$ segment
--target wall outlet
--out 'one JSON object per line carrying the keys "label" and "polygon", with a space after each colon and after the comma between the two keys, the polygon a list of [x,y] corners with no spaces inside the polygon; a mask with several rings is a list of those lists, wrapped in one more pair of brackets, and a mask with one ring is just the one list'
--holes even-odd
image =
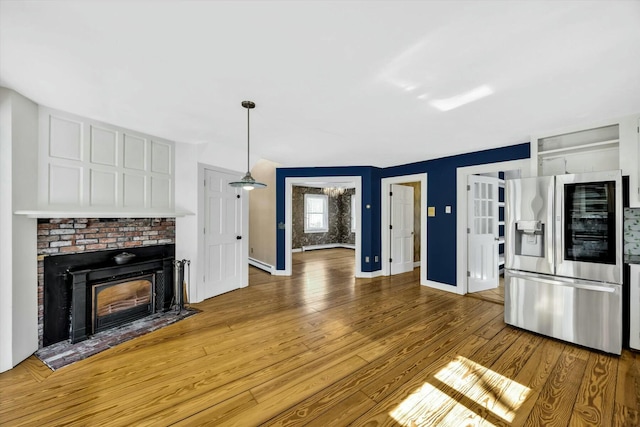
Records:
{"label": "wall outlet", "polygon": [[368,263],[369,263],[370,259],[369,261],[369,256],[366,256],[365,258],[365,262]]}

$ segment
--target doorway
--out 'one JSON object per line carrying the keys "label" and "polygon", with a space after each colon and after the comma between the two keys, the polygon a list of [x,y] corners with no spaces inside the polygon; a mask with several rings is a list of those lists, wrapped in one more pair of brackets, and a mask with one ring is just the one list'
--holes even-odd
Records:
{"label": "doorway", "polygon": [[285,178],[285,269],[277,272],[278,275],[292,276],[292,260],[293,238],[292,234],[293,212],[292,200],[293,198],[293,186],[329,186],[338,184],[351,187],[355,189],[354,197],[356,225],[355,230],[355,277],[370,277],[362,272],[361,261],[361,214],[362,192],[362,180],[360,176],[317,176],[315,177],[291,177]]}
{"label": "doorway", "polygon": [[457,282],[457,293],[462,294],[468,294],[469,290],[470,262],[469,252],[470,248],[469,237],[470,228],[469,219],[468,184],[469,176],[478,175],[493,175],[498,176],[498,173],[508,171],[510,177],[516,176],[525,177],[529,176],[530,166],[530,159],[523,159],[514,161],[502,162],[457,168],[457,215],[456,219],[457,225],[457,266],[456,270]]}
{"label": "doorway", "polygon": [[391,216],[391,205],[392,201],[390,196],[392,185],[400,184],[404,184],[416,182],[420,183],[419,214],[420,219],[419,222],[421,228],[419,237],[420,247],[419,251],[420,255],[419,260],[417,264],[420,268],[420,281],[421,285],[427,285],[427,224],[426,217],[427,195],[427,173],[385,178],[381,179],[381,244],[382,274],[387,276],[392,274],[391,263],[388,259],[392,259],[391,252],[392,252],[391,243],[392,238],[390,232],[392,223]]}

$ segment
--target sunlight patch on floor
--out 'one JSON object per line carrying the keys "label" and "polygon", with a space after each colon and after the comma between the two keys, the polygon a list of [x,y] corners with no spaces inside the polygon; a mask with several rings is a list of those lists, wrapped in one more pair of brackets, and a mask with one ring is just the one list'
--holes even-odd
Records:
{"label": "sunlight patch on floor", "polygon": [[506,421],[511,422],[515,416],[515,412],[531,392],[529,388],[498,373],[484,367],[462,356],[458,356],[434,376],[436,378],[485,408]]}
{"label": "sunlight patch on floor", "polygon": [[[454,400],[449,396],[429,383],[424,383],[420,388],[415,391],[390,413],[390,416],[397,422],[405,427],[430,426],[436,425],[446,427],[456,427],[470,425],[479,425],[483,420],[471,410],[462,404]],[[485,421],[482,425],[491,427],[495,425]]]}
{"label": "sunlight patch on floor", "polygon": [[517,410],[532,391],[525,386],[464,357],[458,356],[434,375],[433,383],[442,387],[438,388],[427,381],[409,396],[395,409],[390,414],[397,422],[406,427],[426,425],[456,426],[467,425],[477,425],[494,426],[485,417],[476,413],[440,389],[440,388],[451,389],[450,394],[460,393],[468,399],[485,408],[494,415],[508,422],[513,421]]}

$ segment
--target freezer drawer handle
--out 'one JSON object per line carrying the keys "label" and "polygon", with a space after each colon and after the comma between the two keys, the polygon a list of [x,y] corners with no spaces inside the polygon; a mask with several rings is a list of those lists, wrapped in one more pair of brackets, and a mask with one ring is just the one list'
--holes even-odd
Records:
{"label": "freezer drawer handle", "polygon": [[534,276],[525,276],[516,274],[512,274],[513,277],[516,277],[530,280],[534,280],[540,282],[554,285],[563,286],[580,289],[602,292],[613,293],[617,290],[614,286],[610,287],[594,285],[584,284],[577,284],[555,280],[547,279]]}

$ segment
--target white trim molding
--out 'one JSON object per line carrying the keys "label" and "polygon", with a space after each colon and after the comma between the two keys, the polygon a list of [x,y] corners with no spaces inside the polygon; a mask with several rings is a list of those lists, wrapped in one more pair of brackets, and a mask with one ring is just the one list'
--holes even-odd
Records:
{"label": "white trim molding", "polygon": [[264,271],[269,273],[273,275],[274,273],[275,267],[271,265],[251,257],[249,257],[248,260],[249,265],[253,266]]}
{"label": "white trim molding", "polygon": [[312,177],[285,177],[285,270],[275,270],[275,275],[281,275],[290,276],[292,273],[292,201],[293,185],[299,185],[312,186],[314,182],[320,184],[325,184],[338,183],[344,186],[351,186],[355,188],[356,204],[356,216],[358,219],[355,240],[355,277],[362,277],[361,252],[361,226],[362,190],[362,178],[359,176],[316,176]]}
{"label": "white trim molding", "polygon": [[428,173],[423,173],[393,177],[383,178],[381,182],[381,255],[382,264],[381,274],[385,276],[390,275],[390,265],[388,261],[390,257],[390,240],[389,236],[390,218],[390,192],[391,184],[398,184],[412,182],[420,182],[421,186],[420,211],[420,223],[421,227],[420,244],[420,259],[419,263],[420,269],[420,284],[424,286],[427,282],[427,218],[427,191]]}
{"label": "white trim molding", "polygon": [[459,286],[442,283],[433,281],[427,281],[423,283],[420,284],[430,288],[431,288],[456,294],[463,295],[465,294],[462,291]]}

